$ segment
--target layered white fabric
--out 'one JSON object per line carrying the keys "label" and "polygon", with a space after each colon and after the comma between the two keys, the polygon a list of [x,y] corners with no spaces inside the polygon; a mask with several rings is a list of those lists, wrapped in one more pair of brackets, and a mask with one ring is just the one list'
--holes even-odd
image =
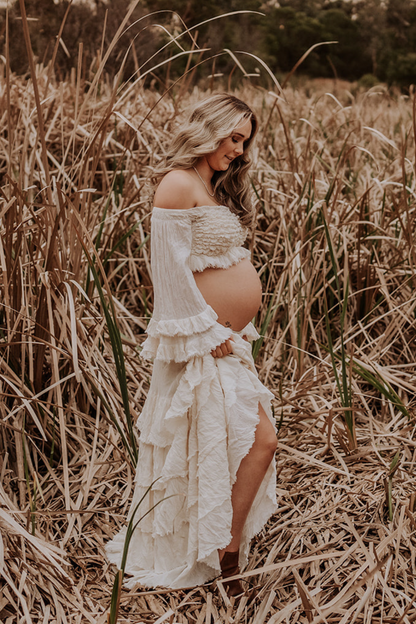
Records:
{"label": "layered white fabric", "polygon": [[[155,360],[148,396],[137,424],[140,431],[140,446],[135,488],[130,515],[144,496],[135,516],[136,521],[145,516],[137,525],[130,545],[126,568],[128,588],[138,582],[147,587],[163,586],[174,588],[197,586],[220,574],[218,551],[230,542],[232,517],[231,494],[239,465],[253,445],[260,403],[273,424],[270,402],[272,395],[259,381],[251,354],[251,344],[241,337],[253,340],[259,337],[251,323],[239,333],[217,324],[215,311],[207,305],[195,283],[191,268],[191,257],[199,256],[201,267],[214,259],[225,269],[246,256],[244,248],[235,246],[244,237],[237,218],[226,207],[213,207],[212,216],[204,207],[187,210],[154,209],[152,220],[152,266],[155,301],[153,318],[149,325],[143,355]],[[276,508],[275,485],[275,466],[271,463],[246,521],[240,553],[240,566],[245,565],[251,538],[259,531]],[[126,531],[125,527],[106,545],[108,559],[120,567]],[[201,232],[207,227],[229,231],[216,248],[203,243]],[[221,359],[211,357],[211,349],[232,337],[233,353]],[[144,497],[147,488],[157,479],[150,493]]]}

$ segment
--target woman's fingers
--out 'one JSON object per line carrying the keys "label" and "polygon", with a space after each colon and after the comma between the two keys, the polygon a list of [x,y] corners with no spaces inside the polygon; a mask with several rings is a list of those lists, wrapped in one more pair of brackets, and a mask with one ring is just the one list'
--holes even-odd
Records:
{"label": "woman's fingers", "polygon": [[232,347],[231,342],[230,340],[226,340],[226,341],[211,351],[211,355],[214,357],[220,358],[232,353]]}
{"label": "woman's fingers", "polygon": [[222,349],[222,354],[225,356],[232,352],[232,348],[231,345],[230,340],[228,340],[226,341],[220,345],[221,351]]}

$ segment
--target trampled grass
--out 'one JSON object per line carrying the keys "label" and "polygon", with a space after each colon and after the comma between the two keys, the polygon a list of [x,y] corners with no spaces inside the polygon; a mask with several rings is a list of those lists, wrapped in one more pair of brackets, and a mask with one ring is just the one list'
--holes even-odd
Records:
{"label": "trampled grass", "polygon": [[[255,322],[263,337],[253,347],[260,376],[275,395],[274,410],[279,430],[278,512],[254,541],[250,563],[244,574],[260,591],[233,611],[214,584],[186,591],[121,591],[119,622],[210,622],[210,613],[215,622],[380,624],[413,622],[416,614],[414,434],[415,422],[415,184],[414,99],[379,87],[351,94],[348,85],[318,84],[267,92],[241,76],[239,95],[255,108],[260,120],[260,131],[252,161],[257,220],[249,245],[264,287],[264,304]],[[107,81],[103,66],[85,77],[79,68],[67,82],[57,82],[47,68],[33,65],[31,78],[20,78],[6,72],[1,76],[0,209],[0,402],[2,430],[0,464],[1,589],[0,620],[6,623],[107,622],[115,571],[104,560],[103,545],[125,521],[133,486],[137,439],[134,425],[148,390],[151,366],[140,359],[140,348],[153,303],[149,257],[150,167],[158,162],[183,109],[219,83],[184,89],[181,81],[163,98],[137,81],[123,85]]]}

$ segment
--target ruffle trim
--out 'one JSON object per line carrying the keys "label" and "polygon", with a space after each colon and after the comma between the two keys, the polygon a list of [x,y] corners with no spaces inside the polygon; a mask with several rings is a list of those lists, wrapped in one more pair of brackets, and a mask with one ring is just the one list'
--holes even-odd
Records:
{"label": "ruffle trim", "polygon": [[219,268],[226,269],[242,260],[251,256],[251,252],[247,249],[243,247],[233,247],[226,253],[217,256],[193,253],[188,260],[188,266],[192,272],[201,272],[207,268]]}
{"label": "ruffle trim", "polygon": [[192,358],[207,355],[215,348],[230,338],[232,334],[232,330],[214,321],[213,324],[204,331],[190,335],[165,335],[149,336],[144,342],[142,346],[141,356],[147,360],[157,359],[167,362],[187,362]]}
{"label": "ruffle trim", "polygon": [[155,338],[163,336],[187,336],[204,332],[214,326],[218,317],[216,313],[211,306],[207,305],[203,312],[193,316],[179,319],[156,320],[152,318],[149,323],[146,332],[148,336]]}

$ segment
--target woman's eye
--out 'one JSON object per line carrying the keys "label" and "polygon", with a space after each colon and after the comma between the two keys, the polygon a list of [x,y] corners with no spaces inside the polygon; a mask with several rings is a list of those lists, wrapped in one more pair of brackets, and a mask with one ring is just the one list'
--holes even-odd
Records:
{"label": "woman's eye", "polygon": [[232,138],[233,143],[238,143],[238,138]]}

